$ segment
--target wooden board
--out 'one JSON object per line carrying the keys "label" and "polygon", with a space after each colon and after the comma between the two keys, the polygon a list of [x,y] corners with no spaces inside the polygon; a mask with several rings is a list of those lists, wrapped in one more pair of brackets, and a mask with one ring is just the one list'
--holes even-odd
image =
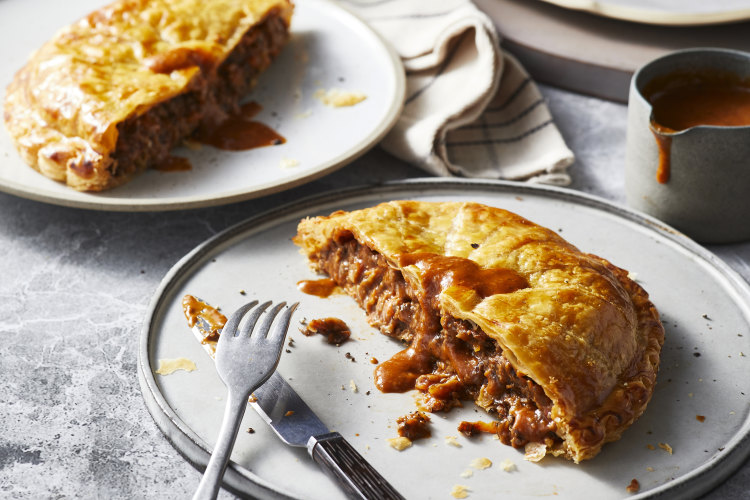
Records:
{"label": "wooden board", "polygon": [[750,22],[707,26],[660,26],[632,23],[567,9],[536,0],[475,0],[476,5],[490,16],[498,27],[505,48],[519,59],[530,74],[539,82],[602,98],[623,102],[627,102],[629,82],[636,69],[653,59],[675,50],[692,47],[721,47],[750,51]]}

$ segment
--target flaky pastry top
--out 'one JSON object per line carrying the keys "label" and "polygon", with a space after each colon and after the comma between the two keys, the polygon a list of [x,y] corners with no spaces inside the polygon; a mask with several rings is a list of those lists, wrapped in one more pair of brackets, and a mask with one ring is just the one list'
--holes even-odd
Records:
{"label": "flaky pastry top", "polygon": [[[64,28],[34,53],[7,88],[4,117],[8,129],[25,161],[46,175],[62,181],[77,172],[63,168],[71,160],[89,170],[101,167],[115,147],[118,136],[117,125],[132,116],[139,116],[158,104],[188,90],[194,78],[220,65],[248,30],[272,11],[277,11],[289,22],[293,6],[286,0],[119,0]],[[97,185],[87,185],[86,178],[70,179],[68,183],[80,189],[97,189]]]}
{"label": "flaky pastry top", "polygon": [[309,257],[323,250],[344,231],[351,233],[358,242],[383,255],[393,267],[399,269],[414,289],[424,289],[426,277],[418,264],[403,265],[405,255],[425,253],[469,259],[484,269],[508,269],[524,278],[528,285],[508,292],[487,295],[479,284],[463,283],[439,290],[440,309],[457,318],[473,322],[498,343],[519,375],[528,377],[541,386],[553,403],[552,417],[564,442],[560,448],[548,451],[577,461],[594,456],[605,442],[614,440],[642,413],[653,391],[663,337],[663,328],[646,292],[628,277],[627,272],[596,256],[581,252],[554,232],[508,211],[474,203],[394,201],[363,210],[333,213],[329,216],[306,219],[300,223],[295,241]]}

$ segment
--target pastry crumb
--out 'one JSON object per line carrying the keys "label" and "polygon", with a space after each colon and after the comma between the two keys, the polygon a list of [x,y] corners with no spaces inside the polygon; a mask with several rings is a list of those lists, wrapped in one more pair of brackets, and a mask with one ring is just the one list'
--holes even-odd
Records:
{"label": "pastry crumb", "polygon": [[412,441],[406,437],[397,437],[395,438],[391,438],[387,439],[388,444],[393,448],[399,451],[403,451],[403,450],[412,446]]}
{"label": "pastry crumb", "polygon": [[463,478],[468,478],[473,476],[473,471],[470,469],[466,469],[459,475]]}
{"label": "pastry crumb", "polygon": [[533,442],[528,442],[525,447],[525,452],[524,459],[531,462],[537,462],[541,460],[546,454],[547,448],[545,444]]}
{"label": "pastry crumb", "polygon": [[280,160],[280,167],[285,169],[290,168],[297,167],[300,163],[300,161],[296,159],[288,158],[285,157]]}
{"label": "pastry crumb", "polygon": [[319,89],[315,92],[314,96],[326,105],[332,107],[346,107],[353,106],[365,100],[367,96],[361,92],[349,91],[337,88],[333,88],[328,90]]}
{"label": "pastry crumb", "polygon": [[705,422],[706,418],[705,416],[701,415],[696,415],[696,420],[697,420],[702,423]]}
{"label": "pastry crumb", "polygon": [[465,485],[455,484],[450,493],[454,498],[460,499],[467,498],[469,490]]}
{"label": "pastry crumb", "polygon": [[485,457],[481,457],[475,459],[471,461],[470,466],[478,470],[483,470],[489,468],[492,464],[491,460]]}
{"label": "pastry crumb", "polygon": [[649,466],[650,467],[646,467],[646,470],[649,472],[654,472],[655,469],[654,468]]}
{"label": "pastry crumb", "polygon": [[673,450],[671,446],[669,444],[665,443],[659,443],[658,446],[662,449],[666,451],[671,455],[673,454]]}
{"label": "pastry crumb", "polygon": [[356,384],[352,378],[349,383],[350,388],[353,393],[357,393],[358,392],[358,388]]}
{"label": "pastry crumb", "polygon": [[196,370],[197,368],[195,364],[192,360],[185,358],[180,358],[168,359],[159,359],[159,364],[155,373],[161,375],[169,375],[179,370],[183,370],[189,372]]}
{"label": "pastry crumb", "polygon": [[516,466],[513,461],[509,459],[505,459],[504,461],[500,463],[500,467],[506,472],[511,472],[515,470],[516,470]]}
{"label": "pastry crumb", "polygon": [[287,417],[289,417],[295,414],[294,410],[288,410],[285,414],[284,416]]}
{"label": "pastry crumb", "polygon": [[640,489],[640,485],[637,479],[633,478],[630,483],[626,488],[626,490],[630,493],[637,493]]}
{"label": "pastry crumb", "polygon": [[457,437],[458,436],[446,436],[445,439],[445,443],[448,445],[458,447],[462,447],[461,443],[458,442]]}
{"label": "pastry crumb", "polygon": [[651,450],[655,450],[656,449],[652,444],[648,444],[646,445],[647,449]]}

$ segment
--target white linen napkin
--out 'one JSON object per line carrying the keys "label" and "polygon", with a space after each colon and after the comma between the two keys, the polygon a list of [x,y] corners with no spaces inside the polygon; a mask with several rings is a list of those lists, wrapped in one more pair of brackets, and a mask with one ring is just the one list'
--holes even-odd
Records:
{"label": "white linen napkin", "polygon": [[407,74],[407,92],[404,110],[396,125],[380,144],[387,151],[436,175],[522,180],[562,185],[571,183],[566,169],[575,159],[562,138],[537,87],[517,61],[502,50],[492,21],[469,0],[341,0],[342,4],[363,18],[391,44],[402,58]]}

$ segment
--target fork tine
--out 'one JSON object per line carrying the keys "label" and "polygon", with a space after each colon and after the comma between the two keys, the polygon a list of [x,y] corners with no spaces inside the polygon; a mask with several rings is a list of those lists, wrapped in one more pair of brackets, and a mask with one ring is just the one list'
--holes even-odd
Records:
{"label": "fork tine", "polygon": [[249,309],[255,306],[258,302],[257,300],[253,300],[237,309],[231,316],[224,326],[221,333],[228,332],[228,335],[220,335],[219,342],[222,343],[223,338],[225,343],[230,337],[233,337],[240,322]]}
{"label": "fork tine", "polygon": [[272,324],[280,309],[286,305],[286,302],[281,302],[272,309],[267,313],[261,326],[255,333],[260,338],[265,338],[269,331]]}
{"label": "fork tine", "polygon": [[292,314],[296,309],[300,302],[296,302],[289,306],[282,314],[279,321],[276,324],[275,328],[268,336],[269,341],[274,342],[282,342],[287,333]]}
{"label": "fork tine", "polygon": [[250,336],[260,316],[272,303],[272,301],[268,301],[258,306],[252,311],[250,313],[247,320],[241,326],[236,336]]}

